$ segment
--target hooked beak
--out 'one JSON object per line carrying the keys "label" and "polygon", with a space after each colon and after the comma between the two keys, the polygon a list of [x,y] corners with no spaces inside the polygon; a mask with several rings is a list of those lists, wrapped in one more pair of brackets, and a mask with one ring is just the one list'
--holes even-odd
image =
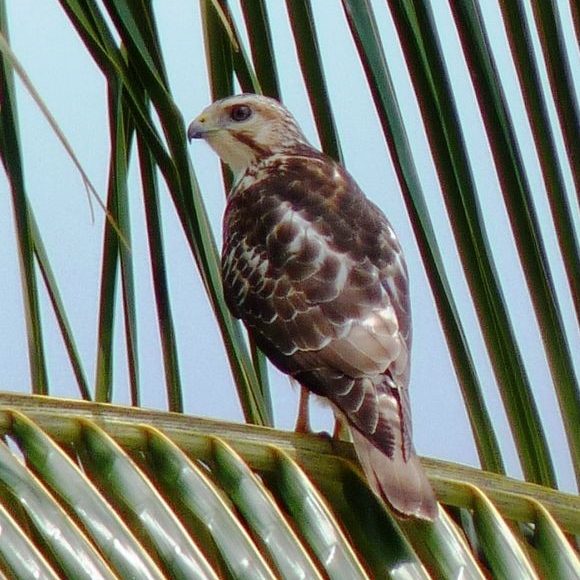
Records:
{"label": "hooked beak", "polygon": [[204,138],[206,131],[207,133],[207,128],[202,125],[204,124],[195,118],[190,124],[187,131],[187,137],[189,141],[195,139],[199,139]]}

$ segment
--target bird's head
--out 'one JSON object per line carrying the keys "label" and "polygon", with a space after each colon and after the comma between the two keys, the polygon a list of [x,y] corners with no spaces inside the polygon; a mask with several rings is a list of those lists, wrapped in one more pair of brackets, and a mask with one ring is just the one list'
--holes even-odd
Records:
{"label": "bird's head", "polygon": [[187,133],[189,140],[202,138],[212,147],[223,161],[230,166],[235,175],[241,174],[251,163],[276,153],[287,152],[299,145],[308,145],[307,141],[297,123],[287,109],[274,99],[253,94],[241,94],[216,101],[209,106],[189,124]]}

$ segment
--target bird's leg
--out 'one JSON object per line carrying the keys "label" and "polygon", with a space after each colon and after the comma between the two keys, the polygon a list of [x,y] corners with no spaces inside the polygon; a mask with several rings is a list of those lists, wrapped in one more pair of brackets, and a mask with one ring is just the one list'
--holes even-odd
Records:
{"label": "bird's leg", "polygon": [[301,433],[312,433],[309,416],[309,393],[307,389],[300,385],[300,398],[298,411],[298,415],[295,428],[295,431]]}
{"label": "bird's leg", "polygon": [[[295,427],[295,431],[299,433],[305,433],[309,434],[313,433],[310,423],[309,402],[309,391],[295,380],[291,378],[291,382],[300,388],[300,397],[298,411],[298,415]],[[347,419],[339,413],[335,412],[335,424],[332,438],[347,441],[351,441]],[[327,432],[317,433],[326,437],[331,437]]]}
{"label": "bird's leg", "polygon": [[335,424],[333,433],[332,438],[338,440],[351,441],[350,435],[350,431],[348,427],[348,423],[344,417],[337,413],[335,413]]}

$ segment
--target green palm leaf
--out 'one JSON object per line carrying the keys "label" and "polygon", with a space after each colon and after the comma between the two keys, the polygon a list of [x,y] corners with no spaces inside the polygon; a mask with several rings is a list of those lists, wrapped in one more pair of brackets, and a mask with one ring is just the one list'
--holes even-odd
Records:
{"label": "green palm leaf", "polygon": [[[580,561],[563,534],[580,534],[580,499],[550,490],[540,499],[532,499],[536,486],[430,461],[426,465],[435,487],[445,508],[437,522],[395,521],[366,485],[349,444],[337,445],[314,436],[300,436],[272,430],[200,420],[172,414],[26,396],[1,395],[0,432],[12,445],[0,444],[0,516],[8,511],[15,543],[25,544],[27,535],[39,551],[28,545],[27,552],[38,567],[50,565],[81,577],[88,573],[132,575],[143,577],[284,577],[343,577],[346,569],[353,578],[381,577],[404,570],[413,577],[455,577],[461,573],[480,579],[489,571],[496,577],[534,578],[548,568],[565,576],[580,571]],[[13,558],[1,564],[18,577],[30,564]],[[50,523],[58,523],[63,535],[46,534]],[[21,466],[10,450],[18,448],[28,467]],[[502,479],[502,489],[493,479]]]}

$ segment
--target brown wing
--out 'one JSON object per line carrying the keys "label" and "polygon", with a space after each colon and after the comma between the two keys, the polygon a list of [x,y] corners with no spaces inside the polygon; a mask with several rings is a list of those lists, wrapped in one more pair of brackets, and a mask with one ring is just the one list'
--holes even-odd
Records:
{"label": "brown wing", "polygon": [[387,457],[407,462],[413,456],[408,392],[409,356],[411,333],[406,269],[399,244],[389,223],[380,211],[366,199],[352,178],[339,166],[324,156],[313,153],[307,156],[273,158],[261,168],[243,178],[230,197],[224,221],[223,281],[226,300],[232,312],[254,330],[255,340],[273,363],[316,394],[327,397],[361,435]]}
{"label": "brown wing", "polygon": [[256,339],[275,364],[316,393],[327,397],[337,405],[361,431],[370,436],[377,428],[389,431],[389,425],[379,426],[376,412],[378,389],[385,383],[385,388],[406,388],[408,379],[408,344],[410,340],[409,308],[406,285],[406,271],[399,245],[387,220],[362,194],[352,179],[337,165],[321,157],[283,158],[262,172],[248,188],[243,181],[231,196],[225,220],[223,274],[226,299],[234,314],[256,331]]}

